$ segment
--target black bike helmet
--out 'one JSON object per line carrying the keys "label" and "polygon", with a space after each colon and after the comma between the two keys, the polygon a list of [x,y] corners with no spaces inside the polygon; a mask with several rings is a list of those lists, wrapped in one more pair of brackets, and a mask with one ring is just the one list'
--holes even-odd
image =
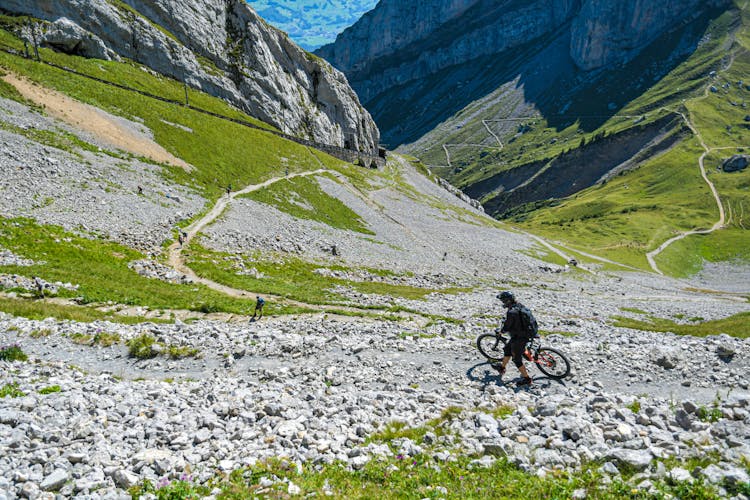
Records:
{"label": "black bike helmet", "polygon": [[509,303],[515,302],[515,298],[512,292],[508,291],[504,291],[497,295],[498,300],[499,298],[503,303],[507,302],[511,302]]}

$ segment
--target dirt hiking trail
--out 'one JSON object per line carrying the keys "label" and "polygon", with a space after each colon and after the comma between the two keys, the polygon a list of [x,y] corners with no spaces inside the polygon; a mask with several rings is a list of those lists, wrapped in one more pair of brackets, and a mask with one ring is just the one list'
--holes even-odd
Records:
{"label": "dirt hiking trail", "polygon": [[[180,167],[189,170],[193,169],[189,164],[173,155],[147,135],[134,127],[125,126],[125,120],[107,113],[102,110],[71,98],[59,92],[39,85],[28,80],[9,73],[1,78],[6,82],[15,87],[23,97],[36,104],[42,106],[49,115],[93,136],[100,142],[117,149],[161,163]],[[141,128],[141,124],[136,127]]]}

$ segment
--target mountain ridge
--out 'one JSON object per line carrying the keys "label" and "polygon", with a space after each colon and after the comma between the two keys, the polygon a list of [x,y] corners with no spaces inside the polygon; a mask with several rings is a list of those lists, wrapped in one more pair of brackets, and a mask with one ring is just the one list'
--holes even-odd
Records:
{"label": "mountain ridge", "polygon": [[[64,37],[64,42],[50,37],[49,42],[60,50],[80,50],[92,43],[105,48],[100,57],[107,60],[114,53],[140,62],[159,72],[221,97],[282,131],[332,145],[370,152],[377,152],[379,131],[342,74],[320,59],[312,56],[293,44],[286,35],[269,26],[243,0],[233,0],[218,6],[205,0],[200,2],[135,0],[124,2],[109,2],[105,0],[84,0],[27,2],[18,0],[8,0],[2,4],[2,10],[19,15],[32,15],[53,24],[42,25],[42,31],[50,31],[49,36]],[[28,43],[33,42],[31,33],[25,33]]]}
{"label": "mountain ridge", "polygon": [[[747,139],[743,113],[747,100],[744,87],[747,50],[746,6],[739,2],[694,3],[674,2],[678,16],[665,16],[664,5],[651,2],[618,3],[598,1],[556,4],[567,10],[546,34],[500,52],[471,59],[433,71],[422,48],[459,46],[473,35],[462,31],[462,26],[478,26],[476,16],[445,28],[434,24],[405,41],[406,51],[367,60],[366,52],[380,43],[369,44],[368,28],[375,40],[378,29],[372,23],[377,11],[328,48],[347,61],[355,53],[366,57],[349,72],[354,86],[370,84],[374,94],[404,67],[403,79],[375,96],[363,99],[381,128],[384,142],[420,159],[434,172],[478,199],[492,216],[509,219],[530,230],[573,245],[588,254],[593,247],[612,258],[641,268],[662,269],[666,260],[672,272],[695,273],[703,264],[733,256],[743,262],[747,257],[738,241],[747,241],[741,217],[729,218],[721,230],[675,243],[662,256],[662,263],[650,263],[645,255],[675,235],[715,226],[718,219],[708,215],[729,204],[746,205],[742,180],[719,174],[724,191],[718,206],[700,175],[698,137],[708,133],[707,176],[722,165],[722,148],[743,147]],[[407,14],[394,20],[393,32],[415,24]],[[667,165],[683,182],[676,182],[662,173]],[[579,14],[594,11],[597,22],[587,23]],[[678,271],[680,259],[690,263],[690,271]],[[629,138],[641,136],[643,141],[634,150]],[[529,7],[528,3],[503,2],[503,6]],[[496,44],[488,43],[477,52],[492,51]],[[483,3],[463,4],[464,13]],[[347,36],[356,41],[350,48],[345,42]],[[644,18],[642,29],[633,19]],[[436,69],[449,55],[435,61]],[[438,8],[446,3],[428,2]],[[469,43],[463,53],[472,54]],[[700,256],[691,252],[700,246]]]}
{"label": "mountain ridge", "polygon": [[[440,1],[420,1],[406,16],[399,15],[398,3],[385,1],[340,35],[336,42],[320,48],[315,52],[346,73],[365,105],[374,112],[386,142],[394,146],[418,139],[412,133],[405,138],[388,117],[387,108],[396,108],[397,97],[390,95],[402,88],[405,99],[410,89],[421,87],[421,92],[430,92],[430,76],[463,65],[484,65],[482,58],[512,53],[526,44],[545,45],[544,36],[562,40],[568,49],[554,58],[549,57],[542,61],[542,65],[554,65],[553,59],[569,59],[572,72],[587,72],[625,63],[637,56],[652,41],[675,25],[698,17],[707,10],[720,6],[729,6],[728,0],[714,0],[707,2],[676,0],[669,2],[641,1],[623,8],[605,0],[541,0],[530,3],[506,1],[499,4],[482,0],[448,2]],[[448,116],[444,114],[435,114],[430,123],[434,126]],[[662,15],[668,9],[671,16]]]}

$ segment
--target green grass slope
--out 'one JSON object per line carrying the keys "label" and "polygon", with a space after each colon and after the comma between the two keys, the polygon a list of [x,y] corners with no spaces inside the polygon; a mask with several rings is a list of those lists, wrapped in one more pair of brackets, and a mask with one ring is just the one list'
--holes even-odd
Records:
{"label": "green grass slope", "polygon": [[[492,176],[504,175],[506,183],[522,183],[535,173],[542,174],[556,157],[575,151],[582,170],[591,166],[586,162],[602,160],[585,152],[616,134],[652,123],[669,113],[678,118],[663,145],[639,156],[604,181],[564,198],[542,199],[500,214],[525,230],[562,242],[566,246],[643,269],[650,269],[645,255],[672,237],[691,230],[711,228],[719,219],[719,208],[706,182],[702,179],[698,160],[705,152],[701,139],[710,151],[705,161],[708,178],[715,184],[728,217],[725,228],[709,235],[693,235],[672,245],[655,259],[662,272],[683,277],[699,271],[705,261],[749,261],[750,240],[746,210],[750,210],[749,171],[726,173],[718,169],[722,161],[733,154],[750,153],[750,124],[744,120],[750,113],[750,81],[746,81],[750,68],[750,6],[739,2],[733,8],[709,21],[696,51],[593,129],[582,119],[561,128],[534,110],[526,110],[528,119],[503,122],[490,121],[503,109],[517,109],[516,94],[499,90],[484,103],[469,106],[419,144],[423,151],[415,152],[437,172],[468,192],[481,193],[481,201],[489,206],[504,192],[492,191]],[[591,103],[571,102],[565,114],[586,116],[596,99],[616,99],[592,88]],[[633,75],[644,75],[648,59],[661,49],[651,47],[627,68]],[[571,170],[563,182],[575,182],[575,170]],[[502,149],[488,132],[488,127],[502,141]],[[448,167],[445,149],[449,151],[451,163]]]}
{"label": "green grass slope", "polygon": [[[376,171],[345,163],[326,154],[257,129],[250,128],[176,104],[165,102],[0,50],[0,74],[12,73],[119,116],[142,123],[152,131],[156,142],[194,167],[191,171],[161,164],[162,174],[170,180],[193,188],[208,199],[207,211],[231,183],[235,190],[288,174],[326,169],[333,173],[322,174],[364,197],[372,190],[391,187],[418,201],[420,197],[392,165]],[[0,266],[0,272],[79,284],[78,292],[61,292],[61,298],[74,298],[84,304],[112,304],[143,307],[153,310],[188,310],[203,313],[223,312],[243,315],[252,309],[255,300],[233,298],[201,285],[176,285],[139,276],[127,266],[129,262],[146,258],[145,254],[90,234],[75,234],[58,227],[42,225],[27,219],[0,218],[0,246],[39,263],[32,267]],[[330,290],[339,285],[365,293],[419,299],[437,290],[375,282],[362,282],[324,276],[315,272],[322,264],[270,254],[246,256],[249,263],[266,276],[261,280],[236,273],[232,266],[236,256],[207,250],[197,243],[187,248],[186,255],[197,274],[227,285],[322,306],[340,304],[345,298]],[[290,177],[246,196],[284,211],[295,218],[314,220],[334,228],[353,231],[368,239],[375,236],[363,220],[341,201],[325,193],[314,177]],[[180,83],[157,74],[127,60],[122,62],[92,60],[41,49],[41,59],[80,73],[173,100],[183,99],[185,90]],[[89,321],[100,319],[127,321],[131,320],[93,309],[1,297],[0,310],[29,317],[51,316]],[[67,132],[19,127],[2,121],[0,128],[43,144],[76,154],[81,150],[99,152],[99,148]],[[252,123],[263,128],[272,129],[218,99],[192,89],[188,90],[191,105],[228,118]],[[44,109],[28,102],[10,85],[0,80],[0,96],[30,105],[43,113]],[[9,32],[0,28],[0,49],[23,50],[23,43]],[[267,311],[271,315],[302,311],[301,306],[270,302]],[[128,162],[128,153],[103,151]],[[389,275],[385,269],[362,269],[370,274]],[[0,27],[18,20],[0,16]],[[444,206],[452,216],[459,216],[455,207]],[[333,271],[350,271],[342,266],[327,267]],[[421,199],[424,204],[436,205],[436,199]],[[444,293],[455,293],[461,290],[440,290]]]}
{"label": "green grass slope", "polygon": [[[108,85],[21,57],[0,52],[0,69],[13,72],[40,84],[119,116],[140,121],[153,132],[155,140],[167,150],[195,167],[194,171],[186,172],[182,168],[165,167],[173,179],[183,184],[197,186],[209,200],[217,198],[229,183],[235,186],[257,183],[279,174],[287,167],[292,171],[320,168],[320,162],[331,168],[339,167],[344,163],[324,154],[313,156],[308,148],[268,133],[194,111],[183,106],[167,103],[126,90]],[[94,77],[128,86],[169,99],[184,100],[184,87],[176,81],[144,71],[140,65],[88,59],[66,55],[42,48],[39,53],[43,59]],[[230,106],[222,100],[194,90],[189,90],[189,99],[193,106],[224,116],[249,122],[268,129],[272,128]],[[0,30],[0,46],[23,50],[23,43],[8,32]]]}

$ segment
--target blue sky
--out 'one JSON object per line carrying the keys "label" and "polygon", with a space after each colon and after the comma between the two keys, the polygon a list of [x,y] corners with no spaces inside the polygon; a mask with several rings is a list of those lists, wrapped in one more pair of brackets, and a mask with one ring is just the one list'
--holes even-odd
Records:
{"label": "blue sky", "polygon": [[305,49],[312,50],[335,40],[336,35],[355,22],[366,12],[370,10],[376,5],[378,0],[248,0],[248,2],[266,21],[288,33],[291,38]]}

